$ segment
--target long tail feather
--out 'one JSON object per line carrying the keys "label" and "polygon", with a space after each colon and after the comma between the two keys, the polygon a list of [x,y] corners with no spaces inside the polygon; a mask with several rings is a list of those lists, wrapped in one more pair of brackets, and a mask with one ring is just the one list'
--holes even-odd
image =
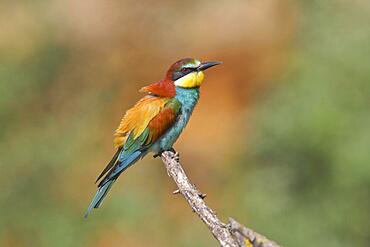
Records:
{"label": "long tail feather", "polygon": [[92,210],[94,208],[98,208],[101,204],[106,195],[113,184],[121,173],[134,163],[141,157],[142,153],[141,151],[136,151],[130,154],[121,161],[117,161],[114,166],[109,171],[104,178],[99,184],[98,186],[98,190],[96,193],[85,214],[85,218],[87,218],[89,214]]}
{"label": "long tail feather", "polygon": [[108,192],[111,187],[116,180],[117,179],[113,179],[104,184],[103,186],[99,188],[97,192],[89,206],[86,213],[85,214],[84,216],[86,219],[93,208],[99,208],[99,207],[101,204],[103,199],[104,199]]}
{"label": "long tail feather", "polygon": [[130,154],[125,157],[120,161],[116,162],[115,166],[110,170],[109,171],[106,175],[100,182],[98,185],[98,187],[103,187],[104,184],[113,179],[115,179],[124,171],[138,160],[142,154],[142,152],[140,151],[134,151],[136,152]]}
{"label": "long tail feather", "polygon": [[105,168],[98,177],[95,182],[96,183],[110,170],[113,166],[117,164],[119,155],[122,149],[123,148],[119,148],[111,160],[107,165]]}

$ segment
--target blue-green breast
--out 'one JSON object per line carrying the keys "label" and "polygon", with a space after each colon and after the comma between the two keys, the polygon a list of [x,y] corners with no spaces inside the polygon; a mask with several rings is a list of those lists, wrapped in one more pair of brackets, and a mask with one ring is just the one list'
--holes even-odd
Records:
{"label": "blue-green breast", "polygon": [[157,152],[161,150],[166,150],[170,149],[178,138],[182,131],[185,127],[189,120],[194,108],[197,103],[199,99],[200,94],[199,92],[199,88],[184,88],[176,87],[176,94],[175,98],[181,103],[180,113],[174,125],[159,139],[155,149],[160,149],[155,151]]}

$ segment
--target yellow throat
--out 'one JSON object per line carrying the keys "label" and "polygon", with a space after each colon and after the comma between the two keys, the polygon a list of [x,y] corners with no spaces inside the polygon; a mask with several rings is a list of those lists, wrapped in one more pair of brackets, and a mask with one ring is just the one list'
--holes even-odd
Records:
{"label": "yellow throat", "polygon": [[185,88],[190,88],[199,87],[203,81],[204,79],[204,73],[201,71],[198,72],[196,71],[193,72],[188,74],[178,79],[174,82],[176,86],[182,87]]}

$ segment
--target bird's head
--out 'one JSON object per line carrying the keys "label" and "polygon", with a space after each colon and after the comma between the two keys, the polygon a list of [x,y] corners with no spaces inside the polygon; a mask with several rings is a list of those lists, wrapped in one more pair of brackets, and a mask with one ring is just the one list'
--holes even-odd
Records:
{"label": "bird's head", "polygon": [[184,58],[174,63],[169,69],[166,74],[165,78],[159,82],[153,83],[145,87],[141,88],[140,92],[143,92],[159,96],[166,97],[174,97],[176,94],[176,87],[187,88],[195,88],[200,86],[204,78],[204,74],[203,71],[207,69],[216,65],[221,64],[221,62],[203,62],[203,63],[196,59],[188,58]]}
{"label": "bird's head", "polygon": [[166,79],[172,81],[176,87],[188,88],[192,88],[199,87],[203,81],[204,77],[203,71],[213,66],[221,64],[221,62],[214,61],[204,62],[203,63],[196,59],[190,58],[184,58],[174,63],[169,69],[166,75]]}

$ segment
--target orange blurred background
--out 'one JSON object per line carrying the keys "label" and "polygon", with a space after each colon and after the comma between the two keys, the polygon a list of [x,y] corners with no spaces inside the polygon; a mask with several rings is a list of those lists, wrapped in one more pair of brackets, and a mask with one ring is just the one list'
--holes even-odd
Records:
{"label": "orange blurred background", "polygon": [[[125,111],[142,96],[138,91],[143,85],[160,80],[172,63],[183,57],[223,61],[223,65],[208,71],[201,90],[201,99],[188,126],[175,146],[190,178],[207,197],[206,201],[225,222],[229,215],[286,246],[320,246],[368,246],[369,240],[366,204],[370,203],[368,187],[370,179],[368,167],[369,155],[368,99],[369,57],[369,24],[370,5],[368,1],[297,1],[291,0],[151,1],[109,0],[69,1],[54,0],[50,1],[1,1],[0,32],[0,116],[1,120],[0,141],[1,190],[0,201],[0,246],[213,246],[217,244],[201,221],[193,214],[183,198],[171,194],[175,187],[159,159],[146,158],[123,174],[101,208],[84,221],[82,216],[96,189],[93,181],[113,155],[113,133]],[[354,211],[358,212],[352,217],[346,218]]]}

